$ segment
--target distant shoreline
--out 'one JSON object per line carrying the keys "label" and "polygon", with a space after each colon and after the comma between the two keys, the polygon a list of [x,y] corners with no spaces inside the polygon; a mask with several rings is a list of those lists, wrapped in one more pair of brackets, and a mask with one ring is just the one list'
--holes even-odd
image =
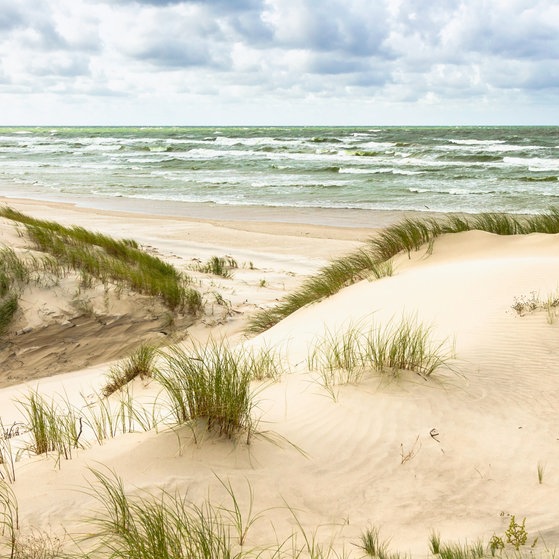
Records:
{"label": "distant shoreline", "polygon": [[404,217],[438,215],[445,214],[433,212],[382,210],[316,208],[248,205],[232,205],[118,197],[97,197],[62,194],[58,195],[27,195],[14,192],[6,193],[4,188],[0,188],[0,200],[9,205],[9,200],[20,201],[33,201],[50,204],[68,204],[78,208],[91,209],[113,212],[175,217],[197,220],[221,222],[247,222],[299,224],[329,227],[356,228],[381,228],[396,222]]}

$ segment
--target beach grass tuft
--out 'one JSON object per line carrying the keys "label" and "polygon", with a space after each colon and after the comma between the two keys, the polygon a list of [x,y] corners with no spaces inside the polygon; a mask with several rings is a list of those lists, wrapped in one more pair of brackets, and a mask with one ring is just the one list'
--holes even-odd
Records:
{"label": "beach grass tuft", "polygon": [[433,555],[437,555],[440,553],[441,545],[441,540],[440,533],[435,531],[432,531],[429,537],[429,546],[430,550]]}
{"label": "beach grass tuft", "polygon": [[19,258],[13,249],[5,247],[0,249],[0,335],[6,331],[13,319],[19,307],[19,296],[23,287],[29,282],[30,276],[30,272],[23,260]]}
{"label": "beach grass tuft", "polygon": [[322,337],[314,345],[309,355],[308,362],[309,371],[318,371],[320,375],[320,380],[322,384],[335,400],[337,399],[335,386],[342,384],[356,384],[360,382],[367,369],[365,334],[359,328],[351,326],[338,332],[326,331]]}
{"label": "beach grass tuft", "polygon": [[18,295],[11,293],[7,296],[4,296],[0,301],[0,335],[4,333],[8,328],[12,321],[19,307],[18,299],[19,299]]}
{"label": "beach grass tuft", "polygon": [[323,386],[334,396],[334,386],[341,384],[358,383],[367,371],[396,376],[402,371],[411,371],[427,378],[443,366],[448,366],[453,356],[453,352],[447,348],[447,340],[440,342],[434,340],[430,329],[413,318],[404,317],[399,321],[391,321],[386,324],[365,329],[355,326],[350,326],[338,331],[326,331],[322,337],[315,342],[309,355],[308,364],[309,370],[319,372]]}
{"label": "beach grass tuft", "polygon": [[0,211],[0,216],[25,224],[30,237],[39,249],[56,257],[58,261],[71,268],[92,276],[103,282],[111,281],[128,287],[140,293],[161,298],[166,305],[173,310],[186,310],[192,313],[197,312],[201,306],[201,296],[189,284],[191,279],[166,262],[141,250],[135,241],[127,239],[118,240],[104,234],[92,232],[78,226],[66,227],[55,222],[36,219],[16,211],[8,207],[2,207]]}
{"label": "beach grass tuft", "polygon": [[88,430],[88,434],[92,434],[98,444],[102,444],[106,440],[122,434],[143,431],[148,431],[156,427],[160,420],[157,413],[155,404],[150,409],[138,404],[134,399],[131,392],[125,384],[120,391],[117,400],[101,397],[94,402],[86,401],[80,416]]}
{"label": "beach grass tuft", "polygon": [[[250,388],[250,384],[258,367],[258,360],[248,367],[244,359],[234,352],[223,342],[211,340],[205,344],[194,343],[188,352],[174,346],[164,357],[166,364],[158,371],[156,378],[162,386],[172,404],[171,414],[176,424],[182,424],[201,419],[206,420],[208,430],[216,432],[220,435],[231,437],[241,432],[246,432],[249,440],[253,427],[253,421],[251,415],[253,404]],[[269,367],[267,359],[263,366]]]}
{"label": "beach grass tuft", "polygon": [[226,278],[232,278],[232,270],[238,268],[237,262],[230,256],[221,257],[217,256],[213,256],[204,264],[197,265],[195,269],[198,271]]}
{"label": "beach grass tuft", "polygon": [[57,404],[54,400],[48,401],[36,391],[30,391],[24,399],[17,401],[24,415],[26,425],[32,438],[26,450],[38,455],[54,452],[58,461],[62,458],[71,460],[73,449],[82,447],[80,440],[82,432],[82,417],[76,408],[67,400],[63,404]]}
{"label": "beach grass tuft", "polygon": [[361,536],[360,542],[357,546],[364,551],[367,556],[379,559],[388,559],[388,541],[384,541],[380,539],[379,530],[375,526],[364,531]]}
{"label": "beach grass tuft", "polygon": [[1,418],[0,419],[0,481],[6,481],[4,482],[14,483],[16,479],[15,466],[15,462],[17,457],[17,453],[14,453],[11,443],[11,438],[13,437],[12,430],[14,428],[15,424],[10,428],[5,428]]}
{"label": "beach grass tuft", "polygon": [[19,508],[16,496],[12,488],[4,480],[0,480],[0,551],[4,550],[5,556],[11,559],[15,559],[18,532],[19,530]]}
{"label": "beach grass tuft", "polygon": [[463,545],[459,543],[442,544],[439,550],[439,555],[440,559],[481,559],[485,556],[485,552],[483,544],[480,540],[471,544]]}
{"label": "beach grass tuft", "polygon": [[63,543],[60,538],[52,536],[47,533],[40,533],[36,532],[25,536],[19,535],[14,543],[13,551],[14,551],[13,559],[70,559],[72,558],[77,559],[75,555],[71,554],[67,554],[62,551]]}
{"label": "beach grass tuft", "polygon": [[502,213],[484,213],[473,216],[452,214],[437,219],[433,218],[415,219],[407,218],[398,223],[386,227],[357,251],[332,262],[304,282],[298,290],[289,294],[273,307],[259,311],[251,318],[247,330],[253,333],[262,332],[304,306],[330,296],[347,286],[368,277],[378,279],[392,274],[391,259],[402,252],[409,255],[426,245],[431,253],[435,239],[442,235],[478,230],[500,235],[513,235],[533,233],[541,233],[554,234],[559,233],[559,209],[552,207],[547,212],[529,216],[519,216]]}
{"label": "beach grass tuft", "polygon": [[172,559],[180,557],[196,559],[234,559],[242,557],[242,553],[234,549],[229,527],[222,517],[219,510],[206,501],[201,505],[193,504],[181,495],[162,492],[161,496],[143,495],[132,497],[126,494],[122,480],[114,474],[91,470],[96,482],[90,484],[90,492],[102,509],[91,518],[90,522],[97,530],[89,537],[96,542],[96,550],[103,557],[124,557],[138,559]]}
{"label": "beach grass tuft", "polygon": [[445,348],[446,340],[438,343],[432,340],[431,329],[411,318],[404,317],[401,321],[389,323],[384,327],[371,330],[366,339],[366,358],[377,372],[389,372],[393,374],[405,370],[415,372],[425,377],[429,376],[451,360],[451,352]]}
{"label": "beach grass tuft", "polygon": [[154,376],[155,368],[155,360],[157,353],[157,348],[149,344],[142,344],[135,351],[122,361],[111,367],[107,376],[107,381],[102,389],[102,393],[105,397],[109,396],[126,385],[137,377],[144,378]]}

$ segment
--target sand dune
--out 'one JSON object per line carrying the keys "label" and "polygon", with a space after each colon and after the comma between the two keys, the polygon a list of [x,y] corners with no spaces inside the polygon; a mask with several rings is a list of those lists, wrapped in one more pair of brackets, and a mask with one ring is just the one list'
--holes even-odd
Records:
{"label": "sand dune", "polygon": [[[232,340],[252,346],[277,348],[289,370],[279,382],[256,386],[258,431],[249,444],[205,435],[196,445],[188,428],[128,434],[81,451],[57,468],[52,459],[23,457],[16,465],[17,481],[12,485],[19,501],[22,529],[78,532],[84,528],[81,518],[93,505],[92,498],[75,489],[85,486],[89,467],[107,466],[122,476],[129,491],[179,490],[197,502],[211,495],[212,503],[227,503],[227,495],[217,477],[231,482],[243,507],[249,507],[248,482],[254,493],[254,509],[263,513],[248,533],[247,546],[270,545],[297,530],[293,510],[307,533],[359,557],[354,545],[364,530],[374,525],[391,541],[390,548],[417,556],[427,556],[429,533],[438,531],[444,540],[470,542],[504,532],[512,515],[525,520],[531,542],[539,535],[538,551],[559,544],[559,524],[555,510],[559,495],[559,437],[557,363],[558,323],[542,309],[520,316],[512,307],[518,298],[547,297],[559,289],[559,257],[557,236],[538,234],[504,238],[476,231],[439,238],[431,255],[424,250],[396,258],[393,275],[377,281],[364,280],[323,301],[303,308],[259,336],[244,342],[239,333],[249,310],[272,303],[284,288],[266,291],[257,286],[258,275],[245,270],[228,289],[240,313],[216,330],[203,323],[193,327],[193,336],[200,338],[216,332],[232,334]],[[352,324],[364,329],[402,317],[413,317],[432,328],[433,339],[446,342],[455,355],[449,365],[427,379],[409,372],[394,378],[367,373],[359,384],[336,387],[336,399],[321,385],[318,373],[307,371],[310,348],[325,331],[338,332]],[[275,228],[274,233],[250,232],[255,238],[251,256],[272,281],[294,285],[324,261],[356,245],[357,240],[328,240],[311,236],[302,241]],[[37,386],[46,393],[65,391],[70,398],[94,393],[102,383],[109,364],[42,380]],[[182,259],[201,258],[197,244],[183,242],[179,228],[160,239],[156,226],[162,218],[142,218],[141,237],[164,255]],[[14,400],[29,388],[18,385],[0,390],[0,415],[6,424],[19,420]],[[249,256],[233,229],[214,244],[240,259]],[[159,393],[156,383],[135,381],[134,394],[148,403]],[[105,213],[91,221],[97,227],[106,222],[113,234],[120,226],[118,218]],[[134,237],[139,222],[130,221],[126,235]],[[543,467],[543,483],[538,483],[537,466]],[[312,248],[314,260],[304,259]]]}

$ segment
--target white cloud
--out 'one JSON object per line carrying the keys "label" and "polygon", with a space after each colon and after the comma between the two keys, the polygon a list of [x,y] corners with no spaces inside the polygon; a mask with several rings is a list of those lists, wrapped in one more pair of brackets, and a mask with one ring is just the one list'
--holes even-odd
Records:
{"label": "white cloud", "polygon": [[101,123],[198,123],[208,122],[267,123],[283,118],[286,123],[318,123],[315,119],[343,124],[343,117],[368,123],[423,119],[427,124],[453,109],[474,122],[509,118],[511,124],[525,118],[559,122],[552,104],[559,105],[559,5],[553,0],[441,0],[435,3],[418,0],[136,0],[115,2],[107,0],[29,0],[19,3],[0,0],[0,86],[5,124],[42,122],[70,124],[105,118]]}

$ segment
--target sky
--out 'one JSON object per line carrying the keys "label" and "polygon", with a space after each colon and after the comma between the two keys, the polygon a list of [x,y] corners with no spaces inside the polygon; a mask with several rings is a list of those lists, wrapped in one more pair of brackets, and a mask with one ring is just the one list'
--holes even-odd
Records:
{"label": "sky", "polygon": [[453,125],[559,124],[559,0],[0,0],[0,125]]}

